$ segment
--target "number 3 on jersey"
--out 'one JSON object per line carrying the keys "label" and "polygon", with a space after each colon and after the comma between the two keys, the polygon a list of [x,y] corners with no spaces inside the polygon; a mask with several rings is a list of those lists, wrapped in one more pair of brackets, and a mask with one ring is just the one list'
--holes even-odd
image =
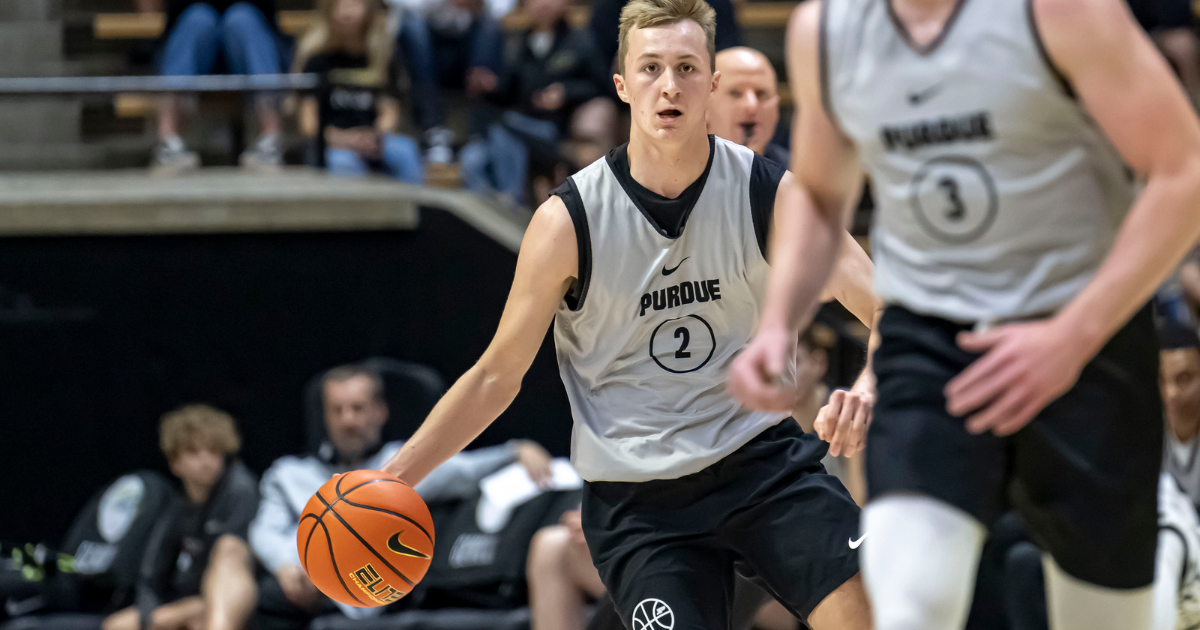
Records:
{"label": "number 3 on jersey", "polygon": [[656,327],[651,336],[649,347],[650,356],[659,367],[668,372],[679,374],[696,371],[708,363],[714,353],[715,345],[715,336],[711,327],[704,319],[697,315],[687,315],[682,317],[665,320]]}

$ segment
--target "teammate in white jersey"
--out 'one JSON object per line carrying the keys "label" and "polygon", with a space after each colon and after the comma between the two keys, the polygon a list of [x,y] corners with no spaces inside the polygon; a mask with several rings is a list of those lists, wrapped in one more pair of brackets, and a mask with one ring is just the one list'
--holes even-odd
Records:
{"label": "teammate in white jersey", "polygon": [[[786,395],[776,382],[792,346],[790,337],[808,319],[840,246],[847,202],[868,170],[878,206],[872,236],[877,292],[887,305],[879,327],[882,342],[873,359],[879,391],[866,457],[870,503],[864,511],[864,575],[878,630],[952,630],[963,626],[987,525],[1006,509],[1016,508],[1044,551],[1051,626],[1056,629],[1143,629],[1150,626],[1156,529],[1155,499],[1162,441],[1161,403],[1156,391],[1156,346],[1146,301],[1200,234],[1200,125],[1169,69],[1119,0],[822,0],[801,4],[791,20],[787,45],[791,81],[799,107],[792,166],[802,208],[777,244],[802,251],[797,266],[773,265],[769,300],[757,337],[732,369],[731,387],[753,407],[778,409]],[[1136,203],[1122,161],[1146,181]]]}
{"label": "teammate in white jersey", "polygon": [[[726,390],[728,367],[752,336],[767,292],[767,233],[794,210],[786,170],[745,147],[706,134],[706,107],[720,80],[714,69],[715,13],[703,0],[632,0],[622,11],[616,90],[632,109],[630,142],[577,173],[536,211],[525,235],[510,296],[493,341],[476,365],[458,380],[385,470],[412,484],[472,441],[510,404],[551,323],[574,420],[572,460],[585,480],[582,526],[594,562],[626,625],[635,629],[720,630],[728,627],[735,566],[764,585],[781,603],[816,630],[867,629],[870,615],[858,574],[858,510],[846,490],[818,461],[830,447],[779,412],[756,412],[740,406]],[[871,262],[843,229],[844,249],[827,291],[864,322],[871,323],[877,307],[870,290]],[[869,416],[870,379],[823,431],[836,451],[857,451]],[[791,260],[775,258],[775,264],[793,266],[799,261],[793,249]]]}

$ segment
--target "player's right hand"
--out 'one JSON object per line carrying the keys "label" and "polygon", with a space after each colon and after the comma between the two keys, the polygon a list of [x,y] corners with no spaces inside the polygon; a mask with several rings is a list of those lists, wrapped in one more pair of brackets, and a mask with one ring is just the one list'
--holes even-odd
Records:
{"label": "player's right hand", "polygon": [[784,329],[761,329],[731,366],[729,376],[729,390],[737,399],[750,408],[767,411],[791,411],[797,399],[797,393],[793,385],[782,379],[786,366],[793,364],[797,336]]}
{"label": "player's right hand", "polygon": [[833,456],[850,456],[862,450],[865,444],[866,433],[872,418],[875,397],[872,393],[851,389],[853,390],[836,390],[830,395],[829,402],[821,408],[814,423],[814,428],[819,438],[829,443],[829,454]]}

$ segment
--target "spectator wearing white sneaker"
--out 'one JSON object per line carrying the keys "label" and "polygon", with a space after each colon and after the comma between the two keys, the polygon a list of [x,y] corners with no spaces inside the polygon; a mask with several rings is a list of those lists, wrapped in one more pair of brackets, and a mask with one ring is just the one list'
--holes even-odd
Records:
{"label": "spectator wearing white sneaker", "polygon": [[[275,74],[283,69],[277,30],[274,25],[275,0],[167,0],[165,36],[160,55],[160,73],[165,76],[193,76],[213,73],[220,58],[232,74]],[[199,156],[188,149],[180,136],[181,96],[168,94],[160,100],[158,111],[158,144],[153,153],[152,168],[158,172],[177,172],[197,168],[200,164]],[[256,141],[241,154],[238,163],[247,168],[277,168],[283,163],[280,142],[281,116],[277,100],[273,95],[261,94],[254,97],[259,133]]]}

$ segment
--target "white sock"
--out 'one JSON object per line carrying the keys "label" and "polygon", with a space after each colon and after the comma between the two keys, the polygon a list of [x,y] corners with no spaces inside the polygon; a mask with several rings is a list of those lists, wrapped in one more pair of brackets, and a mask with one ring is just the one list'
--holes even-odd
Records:
{"label": "white sock", "polygon": [[1067,575],[1048,554],[1043,554],[1043,563],[1046,581],[1048,618],[1051,630],[1149,630],[1152,622],[1154,599],[1152,586],[1136,589],[1115,589],[1098,586]]}
{"label": "white sock", "polygon": [[919,495],[887,495],[873,501],[864,509],[862,520],[862,534],[866,535],[860,558],[865,585],[872,604],[875,630],[960,630],[964,627],[972,598],[979,557],[987,532],[983,525],[970,515],[942,501]]}

